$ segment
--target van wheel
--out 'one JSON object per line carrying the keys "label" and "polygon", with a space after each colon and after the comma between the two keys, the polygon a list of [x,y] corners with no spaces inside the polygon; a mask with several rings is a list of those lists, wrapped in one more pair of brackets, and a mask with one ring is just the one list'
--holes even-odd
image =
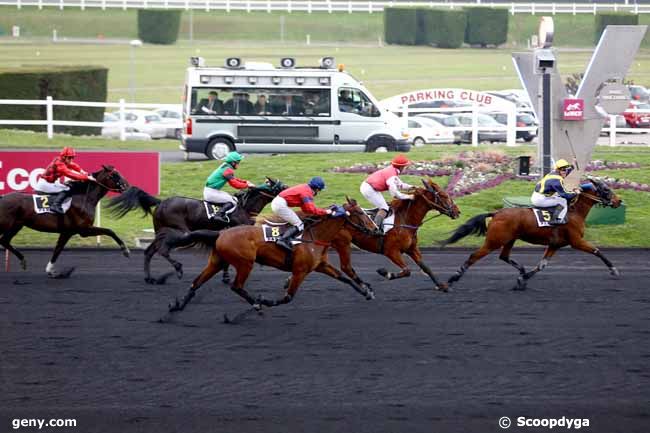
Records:
{"label": "van wheel", "polygon": [[223,138],[214,138],[209,144],[206,151],[206,156],[210,159],[216,160],[225,158],[226,155],[233,150],[233,146],[231,142],[227,139]]}
{"label": "van wheel", "polygon": [[388,136],[372,136],[368,141],[366,147],[366,152],[371,152],[384,153],[394,149],[395,145],[395,141],[392,137]]}
{"label": "van wheel", "polygon": [[425,140],[421,137],[416,137],[413,141],[413,145],[416,147],[421,147],[425,145]]}

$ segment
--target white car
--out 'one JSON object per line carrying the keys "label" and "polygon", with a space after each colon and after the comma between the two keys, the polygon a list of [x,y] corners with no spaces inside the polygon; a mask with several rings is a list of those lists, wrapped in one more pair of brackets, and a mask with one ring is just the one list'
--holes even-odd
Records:
{"label": "white car", "polygon": [[[136,132],[147,133],[154,139],[165,138],[167,133],[168,125],[164,124],[160,116],[155,112],[143,110],[124,110],[124,117],[126,124]],[[120,112],[111,113],[119,118]]]}
{"label": "white car", "polygon": [[170,138],[175,138],[180,139],[183,130],[182,115],[182,109],[180,105],[177,109],[171,108],[160,108],[153,111],[161,117],[163,124],[168,125],[167,130],[166,136]]}
{"label": "white car", "polygon": [[408,119],[408,133],[412,144],[417,147],[422,147],[425,143],[438,144],[446,143],[450,144],[454,143],[455,139],[453,131],[432,119],[421,117],[414,117]]}
{"label": "white car", "polygon": [[[120,137],[120,133],[119,118],[115,114],[109,113],[104,113],[104,118],[103,122],[107,124],[102,127],[101,134],[103,137],[119,139]],[[125,129],[125,138],[128,140],[151,140],[151,136],[149,134],[135,131],[134,127],[128,126]]]}

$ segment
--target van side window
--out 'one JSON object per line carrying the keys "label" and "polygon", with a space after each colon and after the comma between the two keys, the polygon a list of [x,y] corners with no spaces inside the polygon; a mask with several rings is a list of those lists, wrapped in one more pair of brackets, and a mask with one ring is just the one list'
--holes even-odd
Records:
{"label": "van side window", "polygon": [[349,88],[340,88],[338,94],[339,111],[357,114],[366,117],[379,117],[380,113],[377,108],[363,92],[357,89]]}

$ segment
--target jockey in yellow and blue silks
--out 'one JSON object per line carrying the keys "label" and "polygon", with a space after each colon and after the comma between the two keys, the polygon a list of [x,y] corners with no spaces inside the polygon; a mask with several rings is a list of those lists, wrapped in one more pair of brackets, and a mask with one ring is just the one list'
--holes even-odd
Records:
{"label": "jockey in yellow and blue silks", "polygon": [[563,224],[568,210],[568,201],[572,200],[578,193],[567,191],[564,184],[564,179],[573,171],[573,166],[564,159],[560,159],[555,164],[555,170],[545,176],[536,185],[531,197],[531,201],[534,206],[543,207],[561,206],[563,208],[558,215],[556,220],[549,222],[554,225]]}

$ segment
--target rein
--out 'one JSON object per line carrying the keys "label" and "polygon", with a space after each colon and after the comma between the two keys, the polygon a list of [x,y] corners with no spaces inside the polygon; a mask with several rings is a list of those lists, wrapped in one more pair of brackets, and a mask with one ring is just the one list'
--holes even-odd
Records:
{"label": "rein", "polygon": [[590,194],[585,192],[583,192],[579,195],[585,196],[586,198],[598,203],[605,205],[605,202],[601,198]]}

